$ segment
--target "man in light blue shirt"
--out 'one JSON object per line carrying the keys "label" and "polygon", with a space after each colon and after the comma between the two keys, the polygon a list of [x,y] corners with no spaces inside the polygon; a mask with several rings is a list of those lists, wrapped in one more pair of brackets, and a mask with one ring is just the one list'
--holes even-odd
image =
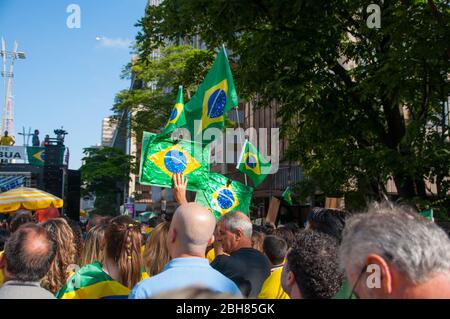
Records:
{"label": "man in light blue shirt", "polygon": [[212,213],[205,208],[195,203],[188,203],[180,206],[176,211],[172,220],[168,235],[168,242],[170,254],[173,258],[167,265],[162,273],[138,283],[133,289],[129,297],[131,299],[144,299],[151,298],[159,294],[194,286],[207,288],[218,293],[227,293],[237,296],[241,296],[240,290],[233,281],[229,279],[211,267],[205,257],[206,247],[214,242],[214,238],[213,234],[215,227],[215,219]]}

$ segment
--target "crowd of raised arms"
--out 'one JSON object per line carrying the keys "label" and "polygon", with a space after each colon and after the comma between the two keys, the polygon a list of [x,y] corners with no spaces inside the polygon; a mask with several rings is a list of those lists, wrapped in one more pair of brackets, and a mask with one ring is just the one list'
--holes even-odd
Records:
{"label": "crowd of raised arms", "polygon": [[91,216],[85,228],[63,217],[52,218],[38,222],[31,212],[19,211],[2,223],[0,233],[0,299],[84,299],[117,298],[143,299],[154,298],[252,298],[269,299],[428,298],[450,298],[450,238],[439,226],[419,215],[413,208],[388,202],[371,204],[365,212],[351,213],[335,209],[313,208],[303,226],[295,224],[255,226],[246,215],[238,211],[227,213],[217,220],[209,210],[195,203],[188,203],[185,196],[185,185],[182,175],[174,178],[174,195],[180,205],[169,218],[155,217],[148,221],[149,232],[127,215],[113,217]]}

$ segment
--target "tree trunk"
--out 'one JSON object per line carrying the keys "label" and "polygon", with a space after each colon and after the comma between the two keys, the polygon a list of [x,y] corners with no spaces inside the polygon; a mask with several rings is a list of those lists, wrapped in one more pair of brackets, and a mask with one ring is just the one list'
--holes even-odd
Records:
{"label": "tree trunk", "polygon": [[416,191],[416,195],[420,197],[425,198],[427,196],[426,193],[425,181],[422,179],[416,179],[415,181]]}
{"label": "tree trunk", "polygon": [[408,199],[412,198],[416,196],[414,180],[410,177],[399,173],[394,176],[394,180],[397,190],[399,197],[406,199]]}

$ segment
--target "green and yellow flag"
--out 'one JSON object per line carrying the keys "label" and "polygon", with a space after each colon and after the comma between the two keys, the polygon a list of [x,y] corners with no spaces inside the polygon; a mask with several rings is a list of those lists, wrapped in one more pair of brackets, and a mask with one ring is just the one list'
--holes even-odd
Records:
{"label": "green and yellow flag", "polygon": [[286,201],[288,204],[292,206],[293,205],[292,196],[292,191],[289,185],[285,190],[282,195],[282,199]]}
{"label": "green and yellow flag", "polygon": [[181,86],[180,85],[178,92],[176,103],[169,117],[169,119],[161,135],[165,135],[169,134],[176,129],[180,127],[184,127],[186,125],[186,121],[184,109],[183,87]]}
{"label": "green and yellow flag", "polygon": [[207,189],[202,192],[197,192],[196,202],[211,210],[215,215],[218,218],[227,213],[233,211],[240,211],[248,215],[253,191],[253,188],[245,185],[237,181],[233,181],[222,175],[211,171],[208,178]]}
{"label": "green and yellow flag", "polygon": [[110,299],[127,298],[130,292],[129,288],[112,279],[111,277],[102,270],[102,265],[98,262],[83,266],[74,274],[70,277],[68,281],[56,295],[57,299]]}
{"label": "green and yellow flag", "polygon": [[144,142],[146,146],[142,151],[140,174],[140,183],[144,185],[149,185],[172,188],[172,183],[173,174],[182,173],[189,178],[187,189],[192,191],[203,190],[206,188],[209,165],[210,150],[208,146],[204,147],[198,143],[191,141],[182,140],[174,141],[169,137],[165,137],[145,132],[144,135]]}
{"label": "green and yellow flag", "polygon": [[43,166],[45,161],[45,148],[43,147],[27,147],[27,149],[28,163],[35,166]]}
{"label": "green and yellow flag", "polygon": [[[45,164],[45,147],[27,147],[27,151],[28,163],[35,166],[44,166]],[[59,160],[59,164],[63,164],[64,160],[64,154],[66,149],[67,148],[63,147],[60,149]]]}
{"label": "green and yellow flag", "polygon": [[[227,55],[223,46],[212,67],[206,76],[203,82],[199,87],[196,93],[186,105],[185,108],[187,127],[191,134],[191,139],[195,139],[196,136],[202,133],[205,129],[213,127],[223,129],[227,112],[234,107],[238,106],[239,101]],[[194,121],[201,121],[197,128]]]}
{"label": "green and yellow flag", "polygon": [[260,153],[256,147],[250,142],[246,140],[239,160],[236,168],[243,173],[250,177],[253,182],[254,187],[258,187],[264,180],[271,170],[271,163],[266,160]]}

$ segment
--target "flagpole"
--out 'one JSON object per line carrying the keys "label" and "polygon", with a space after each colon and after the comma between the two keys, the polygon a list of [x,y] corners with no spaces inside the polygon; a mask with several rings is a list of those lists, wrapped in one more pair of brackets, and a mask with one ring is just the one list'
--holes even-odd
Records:
{"label": "flagpole", "polygon": [[[240,122],[238,110],[238,104],[235,108],[236,116],[237,117],[238,129],[240,129]],[[228,59],[228,55],[224,44],[222,44],[222,48],[224,52],[226,58]],[[245,174],[244,173],[245,185],[248,186],[247,175]],[[244,147],[245,145],[247,143],[244,143]],[[240,160],[239,162],[238,160],[238,166],[239,164]]]}
{"label": "flagpole", "polygon": [[[240,129],[240,122],[238,110],[238,106],[236,106],[235,109],[237,120],[238,125],[238,129]],[[247,176],[244,172],[245,185],[248,186]],[[245,141],[242,152],[241,153],[241,158],[243,157],[243,153],[245,148],[246,143]],[[238,166],[241,159],[239,159],[237,164]]]}

